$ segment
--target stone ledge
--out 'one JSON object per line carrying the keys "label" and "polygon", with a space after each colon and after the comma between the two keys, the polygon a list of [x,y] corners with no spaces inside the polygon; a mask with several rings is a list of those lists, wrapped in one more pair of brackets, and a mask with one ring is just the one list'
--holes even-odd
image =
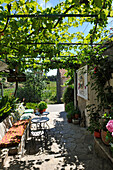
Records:
{"label": "stone ledge", "polygon": [[102,141],[101,139],[97,138],[94,137],[94,145],[95,151],[98,155],[99,156],[109,161],[112,165],[113,167],[113,157],[111,155],[110,150],[110,146],[105,145]]}

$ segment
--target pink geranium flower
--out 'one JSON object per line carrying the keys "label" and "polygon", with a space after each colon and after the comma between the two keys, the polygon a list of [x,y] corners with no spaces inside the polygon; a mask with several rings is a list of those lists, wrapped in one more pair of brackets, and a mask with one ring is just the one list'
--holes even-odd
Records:
{"label": "pink geranium flower", "polygon": [[112,133],[112,137],[113,135],[113,120],[109,120],[106,126],[106,127],[108,130],[108,131]]}

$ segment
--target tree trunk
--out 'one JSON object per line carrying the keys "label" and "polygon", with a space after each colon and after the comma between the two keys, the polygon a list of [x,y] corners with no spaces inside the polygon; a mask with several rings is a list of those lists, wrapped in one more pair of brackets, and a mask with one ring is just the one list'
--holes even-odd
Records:
{"label": "tree trunk", "polygon": [[61,103],[61,78],[60,73],[58,68],[57,73],[57,103]]}
{"label": "tree trunk", "polygon": [[16,85],[14,95],[15,99],[17,95],[18,84],[18,81],[16,81]]}

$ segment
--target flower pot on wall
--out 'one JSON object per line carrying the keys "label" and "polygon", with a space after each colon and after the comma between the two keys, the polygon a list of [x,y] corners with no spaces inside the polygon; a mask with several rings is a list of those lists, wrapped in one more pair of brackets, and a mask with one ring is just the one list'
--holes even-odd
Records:
{"label": "flower pot on wall", "polygon": [[68,123],[72,123],[72,119],[70,118],[71,119],[67,119]]}
{"label": "flower pot on wall", "polygon": [[75,119],[78,119],[79,118],[79,114],[75,114]]}
{"label": "flower pot on wall", "polygon": [[104,144],[109,145],[109,143],[110,141],[106,139],[107,131],[104,131],[102,128],[101,133],[101,138]]}
{"label": "flower pot on wall", "polygon": [[99,138],[101,138],[101,134],[100,130],[95,130],[94,133],[94,137]]}

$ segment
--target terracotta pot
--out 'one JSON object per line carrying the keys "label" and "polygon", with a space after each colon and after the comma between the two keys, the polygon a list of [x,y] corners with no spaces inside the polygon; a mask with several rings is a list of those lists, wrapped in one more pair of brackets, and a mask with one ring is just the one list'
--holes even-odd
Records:
{"label": "terracotta pot", "polygon": [[107,140],[106,139],[107,131],[104,131],[102,128],[101,133],[101,138],[104,144],[109,145],[109,142],[111,141]]}
{"label": "terracotta pot", "polygon": [[67,119],[68,121],[68,123],[72,123],[72,119]]}
{"label": "terracotta pot", "polygon": [[43,112],[47,111],[45,110],[47,109],[43,109]]}
{"label": "terracotta pot", "polygon": [[101,132],[99,131],[94,131],[94,136],[97,138],[101,138]]}
{"label": "terracotta pot", "polygon": [[34,113],[36,113],[36,109],[34,109]]}
{"label": "terracotta pot", "polygon": [[39,110],[40,114],[44,113],[43,112],[43,110]]}
{"label": "terracotta pot", "polygon": [[79,117],[79,115],[77,114],[75,114],[75,119],[78,119]]}

